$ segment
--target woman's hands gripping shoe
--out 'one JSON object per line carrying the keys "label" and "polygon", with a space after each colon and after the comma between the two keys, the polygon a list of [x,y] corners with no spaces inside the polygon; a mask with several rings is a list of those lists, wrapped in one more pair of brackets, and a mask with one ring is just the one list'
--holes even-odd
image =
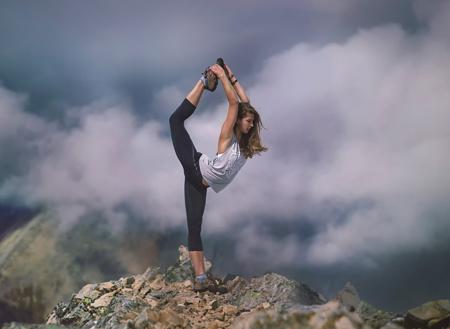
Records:
{"label": "woman's hands gripping shoe", "polygon": [[201,80],[203,84],[204,88],[212,92],[213,91],[215,90],[218,84],[218,80],[217,76],[211,69],[211,67],[209,67],[205,69],[205,70],[202,74]]}
{"label": "woman's hands gripping shoe", "polygon": [[226,74],[224,70],[220,65],[216,64],[215,64],[210,67],[210,68],[219,79],[223,79],[221,78],[226,77]]}

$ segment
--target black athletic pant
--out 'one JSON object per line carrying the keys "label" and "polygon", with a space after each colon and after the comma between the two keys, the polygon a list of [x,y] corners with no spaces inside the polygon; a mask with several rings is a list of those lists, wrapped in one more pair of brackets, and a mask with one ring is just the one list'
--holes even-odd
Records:
{"label": "black athletic pant", "polygon": [[188,226],[188,247],[189,251],[202,251],[203,247],[200,234],[201,232],[202,219],[205,207],[207,187],[202,184],[202,177],[199,166],[199,158],[203,154],[197,151],[189,135],[184,126],[184,122],[194,111],[196,107],[189,101],[185,98],[181,104],[169,118],[172,140],[175,152],[182,165],[184,170],[185,180],[184,184],[185,202]]}

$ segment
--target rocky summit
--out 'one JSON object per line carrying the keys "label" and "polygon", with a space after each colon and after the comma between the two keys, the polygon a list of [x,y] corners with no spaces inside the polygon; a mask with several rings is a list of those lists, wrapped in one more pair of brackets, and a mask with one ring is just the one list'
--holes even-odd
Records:
{"label": "rocky summit", "polygon": [[[247,329],[274,328],[315,328],[357,329],[446,328],[450,315],[449,301],[428,304],[412,310],[406,316],[380,311],[360,300],[355,288],[349,282],[334,299],[328,300],[303,283],[292,280],[275,273],[267,273],[259,277],[245,278],[230,274],[221,280],[228,290],[226,293],[194,292],[191,285],[194,277],[187,249],[180,245],[178,260],[163,273],[159,267],[150,267],[142,274],[123,277],[117,280],[86,285],[66,302],[59,302],[47,317],[46,324],[31,324],[9,323],[4,325],[3,329],[36,328],[81,328],[85,329],[104,328],[142,329],[197,328],[217,329],[222,328]],[[212,273],[212,263],[205,259],[205,268]]]}

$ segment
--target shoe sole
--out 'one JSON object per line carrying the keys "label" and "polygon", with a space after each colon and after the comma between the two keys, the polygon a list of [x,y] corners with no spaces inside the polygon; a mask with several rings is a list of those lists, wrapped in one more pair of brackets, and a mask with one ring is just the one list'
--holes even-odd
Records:
{"label": "shoe sole", "polygon": [[[204,75],[206,79],[206,86],[203,88],[212,92],[213,91],[217,88],[218,83],[218,79],[216,75],[208,68],[204,74]],[[209,78],[208,76],[209,73]],[[211,85],[212,83],[212,87]]]}

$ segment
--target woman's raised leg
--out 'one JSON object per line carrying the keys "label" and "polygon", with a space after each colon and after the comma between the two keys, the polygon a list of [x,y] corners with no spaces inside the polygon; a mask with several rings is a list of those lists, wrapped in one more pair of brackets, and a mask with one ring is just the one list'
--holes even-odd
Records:
{"label": "woman's raised leg", "polygon": [[204,86],[201,80],[200,79],[186,97],[194,106],[198,106],[198,104],[202,95],[204,90]]}
{"label": "woman's raised leg", "polygon": [[175,152],[184,169],[185,176],[196,185],[203,187],[201,174],[198,165],[198,160],[201,154],[196,149],[184,125],[184,121],[193,114],[200,100],[204,88],[202,82],[199,80],[177,109],[172,114],[169,120],[172,140]]}

